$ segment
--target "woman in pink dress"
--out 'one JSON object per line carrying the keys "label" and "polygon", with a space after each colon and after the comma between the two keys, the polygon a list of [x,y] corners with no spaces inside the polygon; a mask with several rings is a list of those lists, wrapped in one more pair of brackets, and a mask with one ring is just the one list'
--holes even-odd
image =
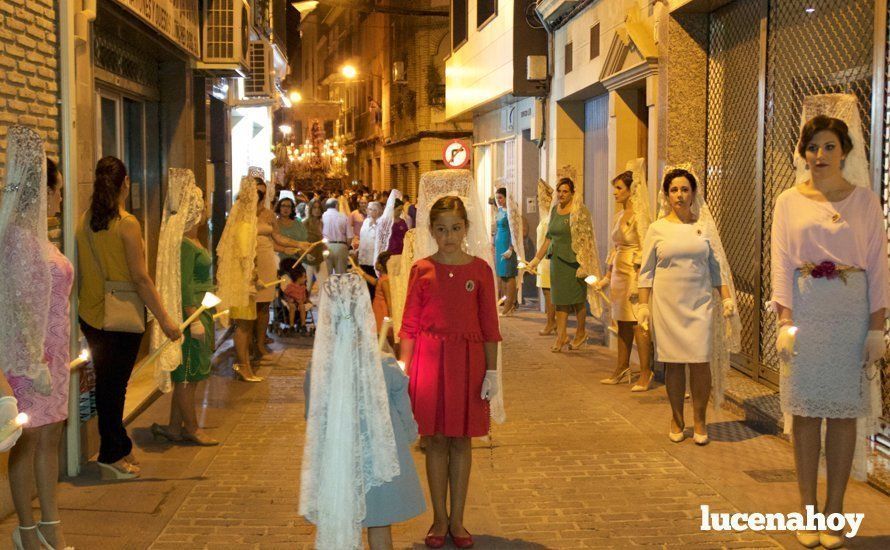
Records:
{"label": "woman in pink dress", "polygon": [[[21,314],[40,319],[42,350],[42,375],[35,377],[12,368],[6,374],[21,412],[28,413],[29,419],[17,444],[12,448],[9,458],[9,483],[19,523],[12,536],[14,548],[65,548],[56,498],[56,486],[59,474],[59,446],[64,422],[68,415],[69,357],[69,298],[74,276],[72,265],[47,238],[45,228],[46,218],[59,214],[62,197],[63,182],[54,162],[45,160],[42,141],[36,133],[20,126],[9,130],[10,155],[31,165],[24,172],[12,166],[7,167],[10,172],[23,173],[18,209],[19,222],[11,221],[0,249],[1,261],[19,266],[11,269],[11,285],[18,293],[27,293],[23,286],[45,295],[39,300],[23,299]],[[40,504],[41,520],[35,523],[32,502],[35,485]],[[24,348],[28,348],[33,335],[22,334]],[[32,325],[24,323],[18,327],[24,332]],[[13,154],[12,148],[22,149]]]}
{"label": "woman in pink dress", "polygon": [[[458,548],[467,548],[473,545],[472,537],[464,527],[463,518],[471,464],[471,438],[486,435],[489,429],[489,401],[497,392],[497,344],[501,339],[498,324],[493,271],[484,260],[467,254],[462,248],[469,224],[465,205],[458,197],[446,196],[433,203],[429,217],[430,230],[438,246],[437,253],[417,261],[412,267],[400,334],[400,358],[408,367],[410,396],[420,435],[425,439],[427,473],[435,519],[425,539],[426,546],[442,548],[449,533]],[[450,514],[445,511],[448,487],[451,487]]]}

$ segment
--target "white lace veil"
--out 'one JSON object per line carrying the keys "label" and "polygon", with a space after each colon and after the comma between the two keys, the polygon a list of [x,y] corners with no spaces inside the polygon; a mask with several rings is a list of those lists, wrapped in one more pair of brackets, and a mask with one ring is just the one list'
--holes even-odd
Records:
{"label": "white lace veil", "polygon": [[[537,194],[539,217],[539,221],[536,234],[535,250],[539,249],[546,238],[546,234],[548,230],[553,201],[554,189],[544,180],[539,178],[537,188]],[[543,274],[545,269],[549,273],[549,261],[545,256],[539,263],[536,269],[536,286],[543,288],[544,282]]]}
{"label": "white lace veil", "polygon": [[[193,227],[200,221],[204,206],[202,191],[197,187],[193,173],[190,169],[170,168],[168,172],[168,189],[164,206],[159,237],[155,280],[164,308],[174,320],[183,320],[182,301],[181,247],[184,233]],[[166,393],[172,389],[170,375],[182,362],[181,346],[171,344],[160,354],[154,364],[155,379],[160,390]],[[157,349],[164,343],[166,338],[158,323],[153,323],[151,334],[151,350]]]}
{"label": "white lace veil", "polygon": [[411,269],[415,258],[414,253],[416,229],[409,229],[405,234],[402,254],[391,258],[387,267],[389,276],[392,310],[390,314],[393,324],[394,334],[397,341],[402,321]]}
{"label": "white lace veil", "polygon": [[[852,94],[823,94],[804,98],[801,116],[801,128],[815,116],[822,115],[841,120],[846,124],[853,146],[844,161],[842,170],[843,176],[851,184],[872,189],[872,184],[861,118],[856,97]],[[880,428],[879,420],[882,414],[881,377],[879,369],[874,376],[866,377],[866,390],[869,403],[869,415],[857,419],[857,434],[858,440],[855,448],[852,475],[855,479],[866,481],[868,473],[869,438],[879,432]],[[795,148],[794,156],[795,170],[795,183],[803,183],[811,178],[805,160]],[[785,415],[785,432],[790,433],[792,421],[791,415]]]}
{"label": "white lace veil", "polygon": [[[738,299],[730,266],[714,219],[707,204],[704,199],[703,182],[688,163],[665,167],[665,174],[676,169],[687,170],[697,181],[697,190],[692,208],[692,212],[696,219],[695,225],[701,230],[703,235],[709,242],[720,268],[721,283],[728,287],[731,298],[736,305],[736,312],[728,319],[724,318],[722,306],[714,307],[712,313],[712,323],[710,368],[712,377],[711,404],[718,409],[723,405],[725,386],[730,366],[731,353],[739,353],[741,349],[741,322],[738,312]],[[663,191],[660,195],[660,208],[659,217],[667,216],[671,208]]]}
{"label": "white lace veil", "polygon": [[633,207],[633,212],[639,243],[643,243],[650,224],[652,220],[646,174],[646,161],[643,157],[627,162],[626,169],[632,172],[633,176],[633,181],[631,189],[631,200]]}
{"label": "white lace veil", "polygon": [[317,526],[316,547],[323,550],[362,549],[362,522],[366,515],[365,496],[369,489],[389,481],[400,473],[394,432],[389,412],[388,395],[377,342],[376,325],[366,284],[356,274],[330,275],[322,287],[318,321],[311,363],[311,379],[305,444],[302,465],[299,513]]}
{"label": "white lace veil", "polygon": [[[558,171],[558,179],[566,177],[575,182],[575,191],[573,195],[569,222],[572,242],[572,249],[580,266],[577,271],[578,278],[585,278],[591,274],[600,279],[602,275],[596,238],[590,213],[583,201],[583,191],[577,187],[576,171],[573,167],[567,166]],[[592,285],[587,285],[587,298],[593,316],[602,320],[605,309],[602,296]],[[552,208],[558,205],[558,194],[554,188]]]}
{"label": "white lace veil", "polygon": [[377,221],[376,239],[374,256],[376,264],[376,259],[379,254],[387,250],[392,233],[392,229],[395,222],[394,216],[395,204],[396,199],[402,199],[402,193],[397,189],[392,189],[385,205],[383,212]]}
{"label": "white lace veil", "polygon": [[[425,173],[421,177],[418,188],[417,211],[417,221],[414,239],[414,258],[420,259],[428,257],[436,253],[438,247],[431,233],[429,216],[432,205],[439,199],[446,196],[458,196],[462,201],[467,211],[469,223],[464,249],[468,254],[481,258],[487,262],[491,268],[494,276],[493,250],[489,228],[485,223],[483,206],[477,199],[476,184],[469,170],[439,170]],[[504,386],[502,382],[502,367],[503,355],[499,346],[497,371],[500,390],[490,404],[491,418],[498,423],[503,423],[506,419],[504,403]]]}
{"label": "white lace veil", "polygon": [[[844,178],[853,185],[871,188],[871,180],[861,119],[856,96],[852,94],[824,94],[822,95],[808,96],[804,99],[801,116],[801,129],[810,120],[818,115],[822,115],[842,120],[847,125],[853,145],[852,149],[845,159],[842,170]],[[795,173],[795,183],[799,184],[810,180],[810,174],[807,168],[805,159],[801,156],[795,147],[794,157]]]}
{"label": "white lace veil", "polygon": [[250,295],[254,288],[254,271],[256,254],[257,198],[256,185],[252,177],[243,177],[238,196],[229,214],[217,248],[218,264],[216,268],[217,284],[217,294],[221,301],[217,309],[221,311],[235,307],[247,307],[250,303]]}
{"label": "white lace veil", "polygon": [[511,241],[516,257],[518,261],[525,262],[525,255],[523,233],[523,219],[521,210],[512,195],[507,195],[506,200],[507,217],[510,233]]}
{"label": "white lace veil", "polygon": [[47,205],[46,163],[43,141],[36,132],[23,126],[11,126],[7,135],[5,183],[0,194],[0,301],[0,347],[5,355],[0,368],[8,375],[22,376],[33,380],[35,389],[46,394],[51,390],[50,372],[43,354],[49,311],[52,282],[48,255],[49,251],[46,217]]}

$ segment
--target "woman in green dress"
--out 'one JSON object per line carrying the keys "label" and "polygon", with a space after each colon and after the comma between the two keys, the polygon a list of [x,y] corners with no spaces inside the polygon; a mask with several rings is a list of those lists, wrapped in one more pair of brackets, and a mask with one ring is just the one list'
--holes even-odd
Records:
{"label": "woman in green dress", "polygon": [[568,315],[574,313],[578,322],[574,338],[568,347],[573,350],[582,349],[587,343],[586,323],[587,309],[586,304],[589,300],[593,315],[598,317],[603,313],[600,297],[584,279],[589,276],[600,277],[598,256],[589,211],[576,197],[573,179],[563,177],[556,187],[557,204],[552,208],[546,237],[534,259],[528,264],[527,269],[534,271],[546,254],[550,261],[551,299],[556,311],[557,337],[551,351],[559,353],[568,341],[567,333]]}
{"label": "woman in green dress", "polygon": [[[182,363],[169,375],[174,386],[169,425],[152,424],[151,430],[155,437],[164,438],[172,442],[180,442],[206,446],[218,445],[218,441],[204,433],[198,425],[195,402],[197,383],[210,377],[214,333],[213,310],[205,310],[183,333],[183,342],[181,346]],[[202,211],[199,221],[185,232],[181,245],[181,272],[182,314],[185,320],[200,307],[204,294],[215,290],[211,275],[211,255],[198,239],[198,230],[206,221],[206,212]]]}
{"label": "woman in green dress", "polygon": [[[305,243],[308,239],[308,233],[306,228],[302,221],[296,217],[296,208],[293,200],[288,197],[284,197],[278,201],[274,210],[277,219],[274,228],[276,232],[290,240]],[[291,249],[276,245],[276,250],[280,259],[295,259],[299,254],[299,250],[295,255]]]}

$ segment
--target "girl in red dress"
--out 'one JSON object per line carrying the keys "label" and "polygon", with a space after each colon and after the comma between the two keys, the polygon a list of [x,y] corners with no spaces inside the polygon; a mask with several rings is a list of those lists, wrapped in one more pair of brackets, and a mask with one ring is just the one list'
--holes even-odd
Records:
{"label": "girl in red dress", "polygon": [[[496,375],[499,333],[493,271],[484,260],[467,254],[462,248],[469,222],[465,206],[457,196],[446,196],[435,202],[430,211],[430,230],[439,250],[430,257],[419,260],[412,267],[400,335],[400,358],[408,367],[410,395],[420,434],[425,440],[427,474],[435,520],[424,541],[431,548],[442,548],[449,533],[458,548],[469,548],[473,543],[472,537],[464,527],[463,520],[471,463],[471,438],[486,435],[489,429],[489,401],[499,392]],[[451,487],[450,514],[446,510],[447,490]]]}

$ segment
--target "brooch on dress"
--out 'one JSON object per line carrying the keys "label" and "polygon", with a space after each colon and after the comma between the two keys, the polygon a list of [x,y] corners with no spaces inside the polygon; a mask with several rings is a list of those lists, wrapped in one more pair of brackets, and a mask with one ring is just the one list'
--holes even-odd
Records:
{"label": "brooch on dress", "polygon": [[471,292],[475,289],[475,285],[473,280],[468,280],[465,285],[467,292]]}
{"label": "brooch on dress", "polygon": [[832,222],[837,223],[841,221],[841,217],[839,213],[835,212],[832,216],[831,218]]}

